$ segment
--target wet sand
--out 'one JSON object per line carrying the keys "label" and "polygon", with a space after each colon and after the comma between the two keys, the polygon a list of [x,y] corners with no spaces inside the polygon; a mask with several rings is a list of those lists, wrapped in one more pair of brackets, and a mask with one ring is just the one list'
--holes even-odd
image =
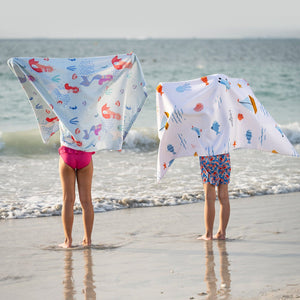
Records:
{"label": "wet sand", "polygon": [[[0,221],[1,242],[0,251],[1,266],[0,271],[0,299],[132,299],[285,299],[295,299],[300,297],[300,193],[231,199],[231,217],[226,241],[200,241],[196,238],[204,232],[203,215],[204,203],[165,207],[128,209],[96,214],[93,236],[93,245],[89,250],[78,246],[70,250],[59,249],[57,245],[63,241],[63,232],[60,217],[54,217]],[[76,215],[74,223],[74,244],[79,246],[83,233],[81,215]],[[216,218],[219,206],[216,202]]]}

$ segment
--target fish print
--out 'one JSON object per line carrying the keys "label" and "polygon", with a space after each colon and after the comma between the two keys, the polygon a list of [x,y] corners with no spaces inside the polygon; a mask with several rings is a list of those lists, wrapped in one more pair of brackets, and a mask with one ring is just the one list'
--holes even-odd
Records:
{"label": "fish print", "polygon": [[186,92],[187,91],[191,91],[192,89],[190,84],[188,83],[186,83],[182,85],[177,87],[176,90],[177,92],[182,93]]}
{"label": "fish print", "polygon": [[215,120],[211,127],[212,130],[216,132],[216,134],[219,134],[220,133],[219,128],[220,128],[220,124],[216,121]]}

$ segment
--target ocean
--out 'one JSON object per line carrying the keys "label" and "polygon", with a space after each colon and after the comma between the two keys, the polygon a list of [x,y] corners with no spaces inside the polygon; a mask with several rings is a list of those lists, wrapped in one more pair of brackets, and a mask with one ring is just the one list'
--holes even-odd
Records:
{"label": "ocean", "polygon": [[[225,74],[230,77],[244,78],[248,81],[256,96],[274,118],[296,149],[300,154],[300,39],[288,39],[204,40],[200,39],[90,40],[69,40],[37,39],[35,40],[0,40],[0,200],[0,219],[55,216],[60,215],[62,205],[60,181],[58,171],[58,159],[59,138],[57,133],[47,145],[43,144],[37,126],[37,122],[28,100],[17,79],[7,66],[7,60],[11,57],[78,57],[101,56],[134,52],[141,62],[147,85],[148,98],[125,142],[123,151],[99,151],[94,156],[94,173],[92,193],[95,212],[103,212],[124,208],[188,204],[204,200],[198,159],[193,157],[177,159],[161,182],[157,185],[156,178],[157,149],[159,144],[156,125],[155,89],[159,82],[189,80],[216,73]],[[231,182],[229,186],[230,197],[251,200],[251,196],[258,195],[300,192],[300,159],[252,150],[238,150],[231,153],[232,167]],[[81,212],[78,196],[74,207],[76,214]]]}

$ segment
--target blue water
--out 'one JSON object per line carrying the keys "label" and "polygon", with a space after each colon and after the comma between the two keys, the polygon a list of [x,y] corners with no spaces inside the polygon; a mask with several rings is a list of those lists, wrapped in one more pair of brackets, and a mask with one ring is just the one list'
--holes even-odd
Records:
{"label": "blue water", "polygon": [[[6,65],[7,58],[20,56],[33,57],[70,57],[99,56],[135,52],[141,62],[147,84],[148,96],[145,105],[125,143],[125,150],[121,153],[107,151],[99,152],[94,156],[95,170],[93,189],[94,204],[96,211],[101,211],[136,206],[171,205],[201,201],[203,197],[198,161],[192,158],[178,159],[160,184],[156,185],[156,159],[158,143],[156,127],[155,88],[159,82],[189,80],[210,74],[219,73],[246,79],[257,97],[281,127],[299,153],[300,147],[300,40],[203,40],[199,39],[183,40],[53,40],[44,39],[40,40],[0,40],[0,172],[0,218],[44,216],[60,214],[61,204],[61,191],[57,168],[58,158],[58,137],[53,137],[49,145],[44,145],[41,140],[34,115],[25,94],[17,80]],[[233,169],[230,190],[231,197],[240,197],[263,194],[282,193],[300,191],[300,159],[252,151],[240,150],[232,154]],[[79,203],[75,210],[81,212]]]}

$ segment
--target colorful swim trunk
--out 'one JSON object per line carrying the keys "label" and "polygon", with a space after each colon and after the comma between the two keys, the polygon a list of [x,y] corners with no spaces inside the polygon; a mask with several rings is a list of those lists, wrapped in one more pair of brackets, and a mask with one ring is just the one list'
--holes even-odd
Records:
{"label": "colorful swim trunk", "polygon": [[203,183],[209,183],[215,186],[217,186],[220,184],[229,184],[230,180],[231,166],[229,153],[225,154],[224,154],[213,156],[200,156],[199,158],[200,162],[201,174]]}
{"label": "colorful swim trunk", "polygon": [[64,162],[69,166],[74,169],[81,169],[89,165],[90,162],[92,158],[92,155],[96,152],[86,152],[69,148],[65,146],[61,146],[58,151]]}

